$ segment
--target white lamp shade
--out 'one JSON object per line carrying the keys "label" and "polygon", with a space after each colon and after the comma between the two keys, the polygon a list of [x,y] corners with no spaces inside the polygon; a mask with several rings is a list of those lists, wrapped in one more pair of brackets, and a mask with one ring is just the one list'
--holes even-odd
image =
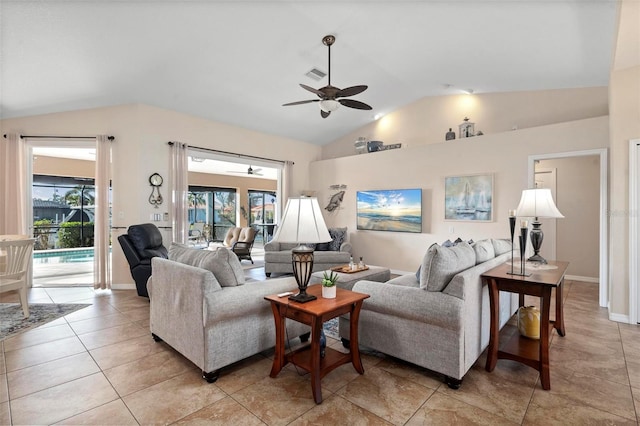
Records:
{"label": "white lamp shade", "polygon": [[320,109],[326,112],[332,112],[338,109],[340,105],[338,101],[334,100],[323,100],[321,101],[320,102]]}
{"label": "white lamp shade", "polygon": [[303,197],[295,198],[291,197],[288,201],[282,218],[279,224],[276,232],[272,240],[285,243],[319,243],[328,242],[332,240],[322,215],[322,213],[316,197]]}
{"label": "white lamp shade", "polygon": [[552,197],[550,189],[542,188],[538,188],[536,189],[531,189],[523,190],[521,199],[516,211],[516,215],[520,217],[562,218],[565,218],[557,208]]}

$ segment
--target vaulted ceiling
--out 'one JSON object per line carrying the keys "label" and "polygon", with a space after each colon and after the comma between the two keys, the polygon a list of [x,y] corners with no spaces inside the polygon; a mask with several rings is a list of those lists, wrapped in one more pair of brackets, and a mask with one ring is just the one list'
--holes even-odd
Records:
{"label": "vaulted ceiling", "polygon": [[[242,127],[322,145],[374,120],[374,115],[387,113],[423,97],[457,94],[469,88],[476,93],[603,86],[608,84],[615,35],[616,1],[610,0],[538,1],[531,0],[427,1],[263,1],[158,1],[4,1],[0,3],[1,37],[0,114],[5,118],[132,103],[144,103]],[[323,120],[317,103],[283,107],[284,103],[315,98],[314,94],[300,88],[301,83],[317,88],[327,85],[327,78],[317,82],[304,75],[314,67],[327,72],[327,48],[320,42],[327,33],[337,36],[332,49],[332,84],[341,88],[365,83],[369,89],[353,98],[372,105],[372,112],[342,107]]]}

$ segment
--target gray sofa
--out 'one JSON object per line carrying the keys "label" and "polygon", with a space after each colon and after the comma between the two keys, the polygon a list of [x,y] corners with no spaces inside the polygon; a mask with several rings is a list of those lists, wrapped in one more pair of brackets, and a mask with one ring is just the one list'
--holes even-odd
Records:
{"label": "gray sofa", "polygon": [[[352,246],[346,239],[346,228],[329,228],[329,232],[333,240],[328,243],[315,245],[314,256],[313,272],[326,270],[332,267],[348,264],[351,258]],[[291,250],[300,244],[282,243],[271,241],[264,245],[264,251],[265,273],[268,278],[273,273],[293,273]]]}
{"label": "gray sofa", "polygon": [[[464,376],[488,345],[490,318],[488,288],[481,281],[481,274],[510,259],[511,242],[507,240],[483,240],[471,245],[464,242],[448,248],[434,244],[427,252],[418,273],[400,276],[385,283],[369,281],[359,281],[353,286],[353,291],[369,294],[370,298],[365,300],[359,317],[359,345],[390,355],[444,375],[446,383],[452,388],[459,388]],[[500,328],[505,325],[517,308],[519,297],[510,293],[500,292]],[[348,319],[340,317],[339,334],[345,340],[349,340],[349,326]]]}
{"label": "gray sofa", "polygon": [[[296,278],[288,277],[261,282],[245,282],[244,274],[238,258],[229,250],[224,248],[213,251],[192,249],[178,244],[172,244],[169,251],[169,259],[154,258],[152,262],[153,274],[147,285],[150,298],[150,329],[155,341],[162,340],[199,367],[207,381],[212,382],[217,379],[221,368],[275,346],[275,325],[270,303],[264,300],[264,296],[297,290]],[[296,321],[286,321],[287,335],[293,338],[309,332],[309,327]]]}

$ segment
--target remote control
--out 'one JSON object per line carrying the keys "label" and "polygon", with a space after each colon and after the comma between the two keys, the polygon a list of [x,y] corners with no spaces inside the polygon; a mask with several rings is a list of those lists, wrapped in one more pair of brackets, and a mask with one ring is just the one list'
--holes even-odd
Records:
{"label": "remote control", "polygon": [[287,296],[295,294],[294,293],[290,291],[286,292],[284,292],[277,295],[279,297],[283,297]]}

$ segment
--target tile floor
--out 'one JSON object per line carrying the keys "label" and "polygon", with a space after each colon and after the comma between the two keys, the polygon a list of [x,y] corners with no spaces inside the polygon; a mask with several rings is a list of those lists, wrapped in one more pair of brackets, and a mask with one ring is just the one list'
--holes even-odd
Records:
{"label": "tile floor", "polygon": [[[566,281],[565,293],[566,337],[553,336],[551,348],[551,391],[541,390],[537,371],[510,361],[499,360],[494,373],[484,371],[485,354],[468,373],[459,390],[449,390],[438,375],[395,359],[369,352],[363,354],[365,375],[358,375],[350,365],[342,366],[325,377],[322,382],[324,401],[319,406],[313,403],[308,375],[302,375],[290,364],[274,379],[269,377],[272,352],[256,355],[224,370],[216,383],[210,385],[201,379],[199,370],[165,344],[152,341],[148,329],[149,302],[130,291],[96,292],[88,288],[33,288],[30,295],[32,302],[91,302],[92,306],[40,327],[1,342],[0,363],[0,424],[28,425],[55,424],[145,425],[150,424],[292,425],[315,424],[342,425],[497,424],[637,424],[636,406],[640,407],[640,327],[608,321],[606,310],[597,307],[598,288],[596,284]],[[248,270],[257,279],[264,279],[259,270]],[[337,340],[329,339],[333,347],[342,348]],[[510,325],[503,333],[513,332]]]}

